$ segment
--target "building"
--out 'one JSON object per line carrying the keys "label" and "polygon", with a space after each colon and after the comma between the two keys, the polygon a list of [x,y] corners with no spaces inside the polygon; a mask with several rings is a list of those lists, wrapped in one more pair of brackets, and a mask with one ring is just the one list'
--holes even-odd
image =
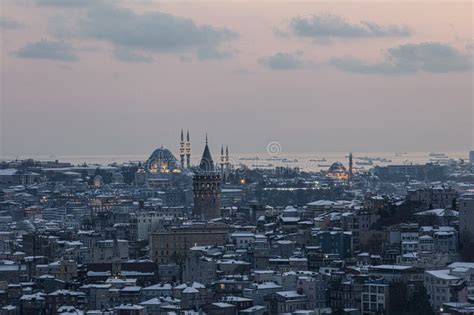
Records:
{"label": "building", "polygon": [[195,246],[190,249],[186,258],[186,262],[184,268],[183,281],[191,282],[210,283],[217,278],[217,262],[206,254],[210,253],[212,255],[217,254],[215,250],[218,250],[218,248],[207,246]]}
{"label": "building", "polygon": [[327,176],[335,180],[340,181],[347,181],[349,178],[349,173],[345,167],[341,162],[337,161],[336,160],[329,168],[327,172]]}
{"label": "building", "polygon": [[456,262],[452,263],[447,266],[451,271],[452,273],[463,277],[468,283],[468,296],[472,298],[473,296],[474,298],[474,262]]}
{"label": "building", "polygon": [[173,217],[167,214],[159,213],[162,211],[144,211],[136,213],[136,217],[134,221],[133,219],[134,226],[136,229],[137,240],[144,240],[148,238],[149,233],[157,230],[168,222],[172,222]]}
{"label": "building", "polygon": [[359,211],[341,216],[341,222],[344,229],[352,232],[353,240],[353,247],[354,251],[358,251],[369,241],[364,241],[367,239],[372,239],[372,235],[368,236],[370,230],[372,226],[380,217],[380,215],[370,211]]}
{"label": "building", "polygon": [[44,220],[53,221],[64,221],[66,217],[68,211],[64,208],[46,208],[42,210],[42,217]]}
{"label": "building", "polygon": [[153,174],[162,173],[166,173],[175,172],[179,171],[179,166],[178,161],[170,151],[162,146],[154,150],[146,162],[146,168],[148,172]]}
{"label": "building", "polygon": [[321,275],[317,274],[318,275],[306,276],[299,276],[297,280],[296,286],[297,290],[299,290],[308,297],[309,301],[309,309],[321,308],[325,308],[327,300],[326,297],[326,290],[327,286],[326,281],[322,279]]}
{"label": "building", "polygon": [[221,205],[221,178],[220,173],[216,170],[208,144],[207,135],[206,137],[206,143],[200,164],[193,178],[193,183],[194,205],[192,213],[195,218],[207,220],[220,217],[221,215],[220,209]]}
{"label": "building", "polygon": [[406,200],[410,202],[416,202],[421,203],[424,207],[428,209],[447,208],[451,208],[453,204],[457,199],[458,195],[457,191],[453,188],[448,186],[440,185],[436,185],[438,186],[427,187],[414,190],[409,190],[407,193]]}
{"label": "building", "polygon": [[375,166],[372,172],[382,180],[395,181],[403,181],[408,178],[420,180],[424,180],[433,181],[443,179],[445,175],[447,170],[446,166],[436,164],[428,163],[423,165],[417,164],[411,164],[379,166]]}
{"label": "building", "polygon": [[175,227],[170,228],[164,231],[159,231],[150,233],[150,258],[157,263],[163,264],[174,263],[184,263],[189,249],[194,246],[214,245],[218,246],[222,246],[226,244],[228,229],[228,225],[218,224],[196,224],[194,225]]}
{"label": "building", "polygon": [[320,246],[323,254],[328,255],[338,255],[339,259],[344,259],[352,257],[353,251],[353,239],[352,232],[338,231],[321,231],[314,234],[316,244]]}
{"label": "building", "polygon": [[297,291],[281,291],[272,294],[264,298],[267,308],[270,314],[285,314],[294,312],[298,310],[307,310],[308,308],[309,301],[307,296],[303,294],[299,294]]}
{"label": "building", "polygon": [[459,203],[459,232],[462,244],[466,244],[472,242],[474,234],[474,193],[470,193],[466,194],[462,194]]}
{"label": "building", "polygon": [[377,281],[370,281],[366,283],[362,286],[361,301],[361,315],[367,315],[384,314],[388,310],[389,300],[389,286],[388,282],[379,280]]}
{"label": "building", "polygon": [[77,276],[77,263],[73,260],[61,260],[59,261],[53,262],[46,265],[36,265],[36,276],[47,275],[51,275],[60,280],[65,281],[69,281]]}
{"label": "building", "polygon": [[445,269],[441,270],[429,270],[425,271],[425,275],[424,284],[427,290],[427,293],[429,297],[430,303],[434,310],[440,310],[444,303],[454,302],[461,303],[467,302],[467,283],[463,278],[463,277],[454,273],[449,269]]}
{"label": "building", "polygon": [[20,170],[15,169],[11,168],[12,169],[0,169],[0,185],[31,185],[39,182],[40,178],[40,175],[36,173]]}
{"label": "building", "polygon": [[368,276],[380,277],[389,282],[396,281],[407,283],[412,282],[419,282],[423,280],[423,269],[415,267],[410,266],[394,265],[378,265],[374,266],[370,266],[368,270]]}
{"label": "building", "polygon": [[138,305],[127,304],[123,304],[114,308],[115,312],[115,314],[120,315],[145,315],[146,313],[146,308],[142,306]]}
{"label": "building", "polygon": [[117,260],[122,261],[129,259],[129,242],[126,240],[114,240],[111,239],[107,240],[98,241],[92,249],[91,263],[109,263],[113,262]]}

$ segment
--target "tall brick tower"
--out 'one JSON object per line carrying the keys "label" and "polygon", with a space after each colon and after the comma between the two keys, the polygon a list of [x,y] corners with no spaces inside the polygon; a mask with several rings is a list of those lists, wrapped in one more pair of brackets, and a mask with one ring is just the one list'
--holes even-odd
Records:
{"label": "tall brick tower", "polygon": [[208,140],[206,134],[206,143],[200,164],[194,175],[193,180],[194,205],[192,213],[195,218],[207,220],[220,217],[221,215],[220,209],[221,203],[221,191],[220,186],[221,180],[220,173],[216,170],[208,145]]}

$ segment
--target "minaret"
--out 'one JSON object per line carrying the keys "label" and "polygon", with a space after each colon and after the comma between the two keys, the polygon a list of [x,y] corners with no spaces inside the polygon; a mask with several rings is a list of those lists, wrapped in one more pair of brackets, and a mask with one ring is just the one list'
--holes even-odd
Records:
{"label": "minaret", "polygon": [[180,147],[180,158],[181,168],[184,169],[185,167],[185,145],[184,138],[183,129],[181,129]]}
{"label": "minaret", "polygon": [[229,153],[228,146],[226,146],[225,160],[226,174],[228,175],[230,170],[230,166]]}
{"label": "minaret", "polygon": [[121,261],[120,254],[118,248],[117,230],[116,232],[116,229],[113,233],[113,253],[111,270],[111,274],[113,277],[117,277],[120,275],[121,271]]}
{"label": "minaret", "polygon": [[186,142],[185,145],[186,162],[186,166],[188,169],[192,166],[190,166],[191,146],[189,132],[189,130],[187,130]]}
{"label": "minaret", "polygon": [[353,155],[351,151],[349,154],[349,182],[352,178],[353,172]]}
{"label": "minaret", "polygon": [[195,218],[207,220],[220,217],[221,215],[220,210],[221,200],[220,191],[221,177],[218,171],[216,171],[208,144],[207,135],[206,136],[206,143],[202,157],[198,168],[193,177],[193,183],[194,205],[192,212]]}
{"label": "minaret", "polygon": [[223,146],[221,146],[220,159],[220,170],[222,175],[224,172],[225,158],[224,154],[224,150]]}

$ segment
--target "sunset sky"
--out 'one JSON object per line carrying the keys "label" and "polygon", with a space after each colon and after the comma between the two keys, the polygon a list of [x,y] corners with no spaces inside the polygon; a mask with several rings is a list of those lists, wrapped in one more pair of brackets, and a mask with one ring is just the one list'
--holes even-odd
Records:
{"label": "sunset sky", "polygon": [[190,129],[194,148],[201,148],[206,131],[214,150],[225,143],[235,152],[264,152],[268,141],[278,141],[285,152],[362,151],[444,151],[473,149],[473,39],[472,2],[445,1],[313,1],[309,2],[281,1],[156,1],[146,0],[124,1],[76,0],[0,0],[1,55],[1,155],[141,154],[161,145],[176,150],[180,128]]}

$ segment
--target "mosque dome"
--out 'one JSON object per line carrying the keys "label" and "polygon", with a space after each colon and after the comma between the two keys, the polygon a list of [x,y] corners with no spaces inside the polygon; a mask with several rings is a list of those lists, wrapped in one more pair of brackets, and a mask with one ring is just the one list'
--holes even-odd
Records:
{"label": "mosque dome", "polygon": [[98,187],[102,186],[103,182],[103,179],[101,175],[96,175],[93,180],[95,188],[96,187]]}
{"label": "mosque dome", "polygon": [[146,165],[149,172],[154,173],[167,173],[176,169],[178,169],[178,161],[170,151],[162,146],[154,150],[147,161]]}
{"label": "mosque dome", "polygon": [[117,172],[112,175],[112,182],[118,184],[123,184],[124,182],[124,177],[121,172]]}
{"label": "mosque dome", "polygon": [[346,168],[345,167],[341,162],[337,161],[330,166],[328,172],[333,173],[342,172],[346,172]]}
{"label": "mosque dome", "polygon": [[330,177],[337,180],[343,181],[347,181],[348,179],[348,173],[345,166],[340,162],[336,160],[329,168],[327,174]]}

